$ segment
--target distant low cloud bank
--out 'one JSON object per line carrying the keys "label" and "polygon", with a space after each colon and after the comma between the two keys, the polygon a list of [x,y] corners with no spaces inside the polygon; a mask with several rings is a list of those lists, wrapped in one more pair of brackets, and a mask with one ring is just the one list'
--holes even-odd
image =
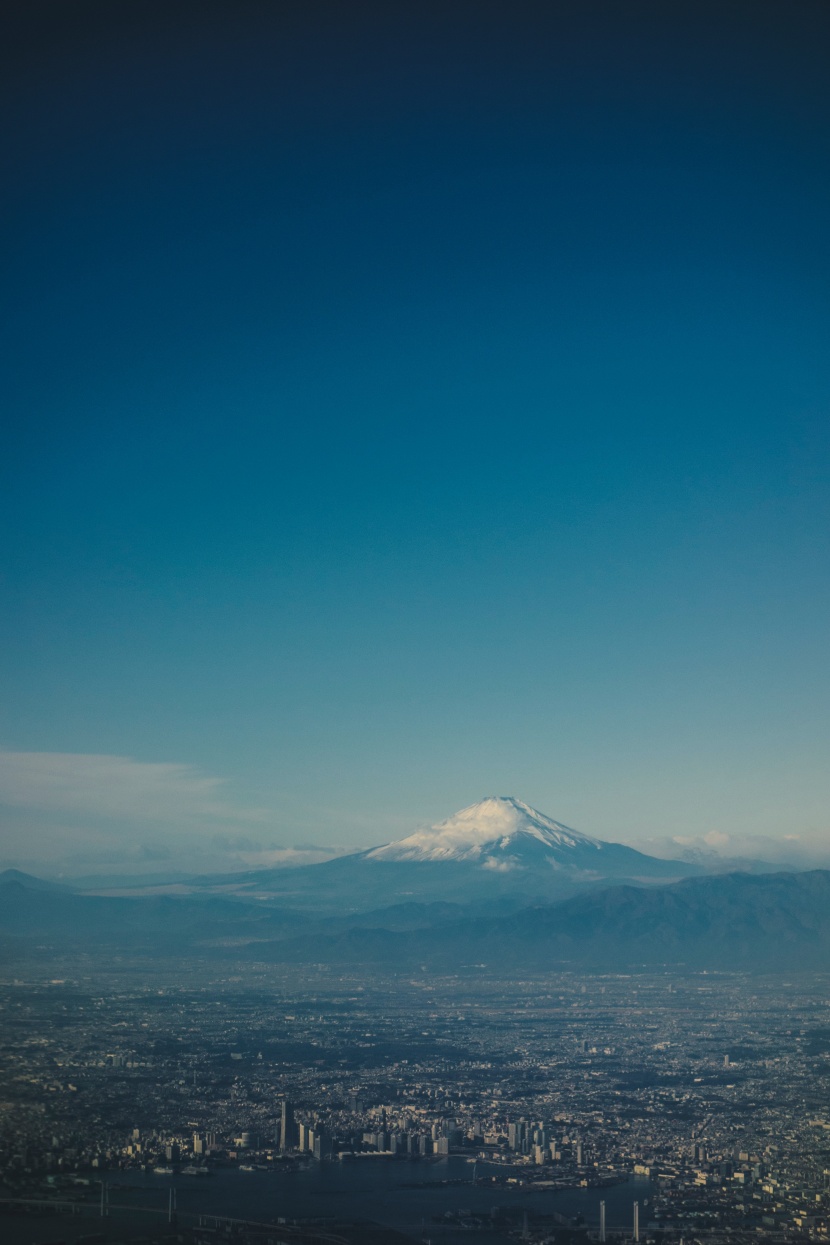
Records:
{"label": "distant low cloud bank", "polygon": [[678,859],[700,863],[713,868],[750,867],[764,864],[789,869],[830,868],[830,832],[808,831],[802,834],[785,834],[779,837],[764,835],[732,834],[718,830],[713,830],[699,836],[683,836],[651,837],[627,841],[638,850],[667,859]]}

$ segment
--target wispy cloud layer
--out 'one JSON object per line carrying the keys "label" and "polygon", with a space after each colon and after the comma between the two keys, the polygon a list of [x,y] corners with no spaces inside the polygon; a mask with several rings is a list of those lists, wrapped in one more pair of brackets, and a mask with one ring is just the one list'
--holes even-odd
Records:
{"label": "wispy cloud layer", "polygon": [[0,802],[13,806],[48,811],[80,813],[98,817],[128,817],[150,822],[205,818],[236,822],[263,822],[269,819],[269,811],[238,806],[221,799],[224,780],[204,774],[190,765],[165,762],[143,762],[122,756],[0,751]]}
{"label": "wispy cloud layer", "polygon": [[329,849],[287,847],[278,841],[279,828],[272,810],[240,804],[227,797],[228,782],[184,763],[146,762],[120,756],[0,750],[0,807],[3,811],[3,840],[0,863],[56,872],[113,869],[146,871],[156,869],[199,871],[303,863],[333,855]]}

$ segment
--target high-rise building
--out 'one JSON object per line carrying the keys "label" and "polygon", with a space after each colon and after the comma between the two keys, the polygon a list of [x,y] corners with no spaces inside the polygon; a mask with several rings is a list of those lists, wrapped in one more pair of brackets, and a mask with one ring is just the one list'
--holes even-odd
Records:
{"label": "high-rise building", "polygon": [[331,1151],[331,1146],[330,1141],[326,1132],[322,1125],[316,1125],[313,1134],[313,1155],[315,1159],[320,1160],[330,1157]]}
{"label": "high-rise building", "polygon": [[293,1108],[290,1102],[286,1098],[282,1103],[281,1109],[280,1132],[280,1150],[284,1152],[290,1149],[293,1149],[296,1143],[296,1132],[294,1120]]}
{"label": "high-rise building", "polygon": [[604,1200],[601,1200],[599,1206],[600,1211],[599,1240],[602,1245],[606,1240],[606,1204]]}
{"label": "high-rise building", "polygon": [[639,1221],[639,1202],[636,1200],[633,1204],[633,1238],[634,1242],[639,1242],[640,1238]]}

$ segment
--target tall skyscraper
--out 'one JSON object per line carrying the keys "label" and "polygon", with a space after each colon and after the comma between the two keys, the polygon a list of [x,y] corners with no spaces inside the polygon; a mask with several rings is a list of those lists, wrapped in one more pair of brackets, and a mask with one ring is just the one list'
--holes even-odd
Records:
{"label": "tall skyscraper", "polygon": [[604,1200],[601,1200],[599,1205],[600,1213],[599,1238],[600,1243],[604,1243],[606,1240],[606,1204]]}
{"label": "tall skyscraper", "polygon": [[290,1102],[286,1098],[282,1103],[281,1111],[280,1134],[280,1150],[284,1152],[295,1147],[296,1140],[296,1133],[294,1119],[293,1108]]}
{"label": "tall skyscraper", "polygon": [[639,1202],[635,1201],[633,1204],[633,1238],[634,1242],[639,1242],[640,1238],[639,1225]]}
{"label": "tall skyscraper", "polygon": [[313,1154],[315,1159],[320,1160],[330,1157],[331,1151],[331,1144],[327,1132],[323,1126],[318,1124],[314,1127]]}

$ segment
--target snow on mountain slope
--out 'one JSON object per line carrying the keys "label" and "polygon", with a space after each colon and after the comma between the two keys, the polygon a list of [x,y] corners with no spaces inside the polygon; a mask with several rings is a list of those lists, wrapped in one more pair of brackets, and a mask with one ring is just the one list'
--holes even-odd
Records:
{"label": "snow on mountain slope", "polygon": [[460,811],[437,825],[417,831],[401,840],[369,851],[366,858],[393,861],[430,861],[449,860],[485,863],[498,858],[543,854],[561,858],[602,851],[605,844],[555,821],[512,796],[491,796]]}
{"label": "snow on mountain slope", "polygon": [[[555,821],[514,797],[493,795],[428,828],[420,829],[400,840],[313,864],[245,873],[237,879],[241,894],[260,899],[277,897],[290,907],[356,912],[374,910],[401,903],[434,903],[479,904],[494,901],[512,904],[550,902],[611,881],[664,882],[704,872],[697,864],[653,858],[623,844],[598,840]],[[226,893],[234,878],[224,878],[220,893]]]}

